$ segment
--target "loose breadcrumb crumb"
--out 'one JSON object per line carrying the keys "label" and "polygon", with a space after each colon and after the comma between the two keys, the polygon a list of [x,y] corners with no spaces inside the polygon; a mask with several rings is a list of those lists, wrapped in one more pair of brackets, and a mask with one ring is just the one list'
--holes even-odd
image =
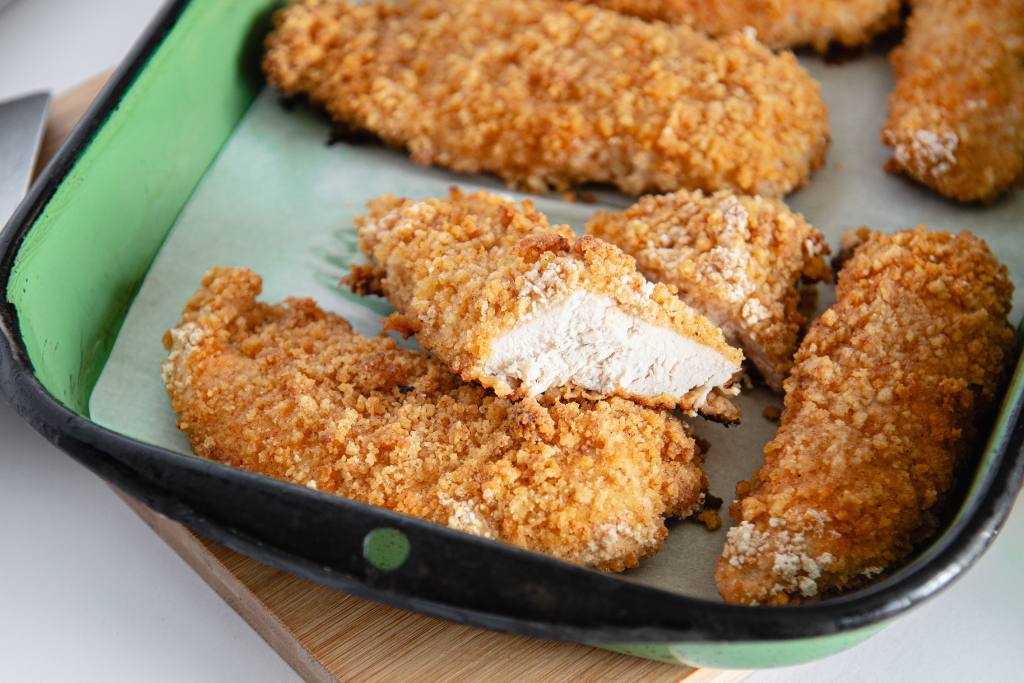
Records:
{"label": "loose breadcrumb crumb", "polygon": [[[399,313],[386,326],[415,334],[420,344],[467,381],[477,381],[506,398],[532,397],[552,389],[583,390],[592,398],[617,395],[656,407],[675,407],[727,420],[737,409],[719,397],[735,393],[730,387],[741,366],[742,352],[727,345],[721,331],[682,301],[666,285],[649,283],[636,269],[633,259],[614,246],[589,236],[577,238],[567,225],[552,226],[528,201],[521,206],[485,191],[467,195],[454,188],[447,199],[407,200],[388,195],[370,202],[367,215],[356,219],[362,251],[379,266],[379,272],[358,267],[347,281],[362,293],[378,286]],[[517,337],[514,361],[496,362],[503,339],[571,301],[581,300],[582,294],[597,296],[620,313],[577,323],[565,322],[567,339]],[[674,356],[675,345],[660,351],[650,337],[622,330],[605,328],[618,319],[653,333],[659,330],[707,355],[715,363],[711,371],[696,367],[699,357],[692,361]],[[656,393],[648,387],[667,387],[675,383],[681,393]],[[616,343],[633,344],[618,350]]]}
{"label": "loose breadcrumb crumb", "polygon": [[720,36],[744,30],[754,30],[759,41],[774,49],[809,45],[822,54],[831,46],[857,47],[867,43],[878,34],[895,27],[899,22],[900,0],[585,0],[585,1],[641,18],[683,24],[715,36]]}
{"label": "loose breadcrumb crumb", "polygon": [[714,41],[686,27],[647,22],[598,8],[549,0],[503,0],[499,2],[424,0],[354,4],[337,0],[301,0],[276,13],[262,65],[270,82],[286,94],[305,93],[337,120],[375,133],[387,142],[408,148],[414,161],[469,172],[493,172],[513,185],[531,190],[560,189],[589,181],[611,183],[631,194],[691,187],[712,190],[727,188],[779,197],[807,183],[811,171],[823,165],[828,139],[827,111],[816,83],[790,54],[776,55],[745,33]]}
{"label": "loose breadcrumb crumb", "polygon": [[742,347],[770,387],[780,392],[806,321],[800,310],[799,284],[831,280],[826,258],[829,251],[822,234],[779,201],[761,197],[736,195],[724,191],[708,196],[699,191],[682,191],[671,194],[645,197],[625,211],[616,213],[598,212],[587,225],[587,232],[613,243],[637,259],[638,268],[652,280],[678,287],[679,297],[722,327],[729,341]]}
{"label": "loose breadcrumb crumb", "polygon": [[715,531],[721,527],[721,519],[718,511],[709,509],[704,509],[693,518],[704,525],[710,531]]}
{"label": "loose breadcrumb crumb", "polygon": [[480,386],[465,384],[425,353],[396,348],[391,339],[361,337],[340,317],[320,310],[310,299],[290,299],[276,306],[256,302],[262,280],[244,269],[212,269],[185,308],[182,320],[165,338],[170,354],[161,366],[178,424],[199,456],[415,516],[470,533],[540,551],[576,563],[619,572],[658,550],[666,534],[663,517],[692,515],[701,502],[706,484],[697,449],[684,426],[669,414],[617,399],[600,402],[514,403],[493,396]]}
{"label": "loose breadcrumb crumb", "polygon": [[923,227],[890,235],[860,231],[860,245],[838,275],[837,303],[813,323],[797,354],[795,367],[785,383],[785,407],[777,436],[765,447],[764,464],[751,480],[736,487],[739,499],[730,510],[738,523],[731,529],[716,574],[720,594],[730,602],[768,604],[794,603],[854,587],[909,557],[915,546],[935,532],[958,467],[977,446],[1015,356],[1015,335],[1007,320],[1013,291],[1006,272],[981,240],[966,232],[958,235],[926,231]]}
{"label": "loose breadcrumb crumb", "polygon": [[889,115],[882,134],[883,142],[893,148],[893,155],[886,167],[891,172],[902,173],[948,197],[962,201],[990,201],[1011,187],[1024,169],[1024,2],[996,0],[914,0],[904,43],[890,55],[897,85],[889,100]]}

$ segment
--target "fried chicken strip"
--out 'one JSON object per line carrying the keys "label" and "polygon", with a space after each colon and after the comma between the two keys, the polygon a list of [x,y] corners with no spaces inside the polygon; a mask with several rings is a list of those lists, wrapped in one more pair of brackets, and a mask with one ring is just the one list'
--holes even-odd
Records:
{"label": "fried chicken strip", "polygon": [[682,191],[672,194],[645,197],[624,212],[597,212],[587,225],[587,232],[614,244],[636,259],[638,267],[649,279],[676,287],[680,298],[721,327],[730,343],[740,346],[770,387],[780,392],[806,321],[800,311],[799,282],[829,281],[831,272],[824,258],[829,251],[822,234],[779,201],[755,196],[738,196],[726,191],[708,195],[698,191]]}
{"label": "fried chicken strip", "polygon": [[817,85],[790,54],[776,55],[745,34],[714,41],[688,28],[648,23],[603,9],[546,0],[413,0],[356,4],[335,0],[300,0],[277,13],[262,65],[270,82],[286,94],[304,93],[339,122],[375,133],[387,142],[408,148],[414,161],[466,172],[492,172],[516,186],[538,191],[592,181],[613,184],[629,193],[692,187],[712,190],[724,188],[781,196],[806,183],[812,170],[823,164],[828,140],[827,112]]}
{"label": "fried chicken strip", "polygon": [[1006,272],[981,240],[966,232],[956,235],[918,228],[889,235],[860,231],[861,244],[838,274],[837,303],[813,323],[797,354],[795,367],[785,383],[785,406],[777,436],[766,446],[763,465],[750,481],[736,487],[740,497],[731,510],[736,521],[717,566],[717,587],[726,600],[739,603],[790,604],[855,587],[908,558],[915,546],[936,532],[959,467],[978,445],[1015,356],[1014,332],[1007,320],[1013,289]]}
{"label": "fried chicken strip", "polygon": [[692,414],[697,410],[721,420],[734,421],[739,412],[725,399],[742,363],[742,352],[727,345],[721,330],[677,298],[667,286],[648,283],[636,269],[633,259],[612,245],[589,236],[578,238],[567,225],[552,226],[528,201],[521,206],[486,191],[467,195],[453,188],[447,200],[430,199],[418,201],[385,196],[369,203],[367,216],[357,218],[361,249],[378,267],[368,272],[359,268],[347,281],[363,294],[380,290],[400,314],[387,327],[416,335],[419,343],[466,381],[477,381],[500,396],[516,399],[544,394],[586,391],[589,398],[620,396],[655,407],[678,407]]}
{"label": "fried chicken strip", "polygon": [[622,13],[647,19],[687,25],[715,36],[721,36],[752,27],[762,43],[774,49],[809,45],[822,54],[833,44],[851,47],[864,45],[877,35],[898,25],[901,0],[584,0]]}
{"label": "fried chicken strip", "polygon": [[897,84],[889,99],[889,115],[882,134],[883,142],[894,149],[886,170],[903,174],[945,196],[961,201],[991,201],[1011,187],[1024,168],[1024,3],[1020,0],[914,0],[904,43],[890,55]]}
{"label": "fried chicken strip", "polygon": [[388,338],[368,339],[354,332],[342,318],[321,310],[309,299],[290,299],[276,306],[256,302],[262,280],[244,269],[212,269],[185,308],[182,321],[164,339],[170,353],[161,368],[173,408],[197,455],[433,521],[459,530],[546,553],[575,563],[618,571],[657,551],[665,536],[664,516],[688,516],[701,504],[706,484],[697,447],[683,425],[669,414],[617,399],[601,402],[512,403],[464,383],[424,353],[400,349]]}

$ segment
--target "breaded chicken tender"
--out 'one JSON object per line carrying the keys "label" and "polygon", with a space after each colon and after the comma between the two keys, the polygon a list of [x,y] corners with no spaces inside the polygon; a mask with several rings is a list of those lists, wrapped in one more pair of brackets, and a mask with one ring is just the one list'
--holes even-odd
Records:
{"label": "breaded chicken tender", "polygon": [[415,516],[459,530],[542,552],[579,564],[618,571],[657,551],[665,535],[664,516],[688,516],[701,504],[706,486],[698,451],[685,427],[669,414],[617,399],[599,402],[514,403],[495,397],[481,387],[464,383],[424,353],[396,348],[391,339],[362,337],[337,315],[322,311],[309,299],[290,299],[276,306],[256,302],[262,280],[244,269],[212,269],[185,308],[182,321],[164,339],[170,353],[161,368],[173,408],[196,454],[228,464]]}
{"label": "breaded chicken tender", "polygon": [[797,354],[795,367],[785,383],[785,405],[778,434],[766,447],[763,465],[750,481],[739,485],[731,513],[736,521],[717,566],[719,593],[731,603],[790,604],[853,588],[907,559],[916,546],[937,531],[959,468],[979,444],[1015,355],[1015,335],[1007,320],[1013,289],[1006,272],[981,240],[966,232],[956,235],[918,228],[889,235],[860,231],[861,244],[838,274],[837,303],[813,323]]}
{"label": "breaded chicken tender", "polygon": [[270,82],[286,94],[304,94],[344,125],[371,131],[387,142],[408,148],[414,161],[464,172],[492,172],[516,187],[539,191],[593,181],[614,184],[627,193],[674,190],[685,187],[713,190],[727,188],[779,197],[803,185],[824,160],[828,139],[827,111],[817,85],[791,54],[777,55],[744,34],[712,40],[688,28],[649,23],[603,9],[548,0],[384,0],[358,5],[338,0],[300,0],[277,13],[262,65]]}
{"label": "breaded chicken tender", "polygon": [[1020,0],[914,0],[904,43],[890,55],[897,85],[889,100],[889,115],[882,134],[883,142],[893,148],[893,155],[886,167],[891,172],[902,173],[949,198],[964,201],[991,201],[1011,187],[1024,170],[1024,3]]}
{"label": "breaded chicken tender", "polygon": [[367,216],[357,218],[361,248],[377,268],[358,269],[346,280],[362,293],[382,292],[397,310],[387,327],[416,335],[419,343],[466,381],[477,381],[500,396],[515,399],[551,393],[586,393],[589,398],[619,396],[655,407],[678,407],[692,414],[698,411],[731,422],[739,413],[724,397],[736,393],[730,387],[741,368],[742,352],[727,345],[721,330],[684,303],[666,285],[649,283],[637,270],[633,259],[614,246],[590,236],[577,237],[567,225],[552,226],[528,201],[521,206],[486,191],[467,195],[453,188],[447,199],[407,200],[388,195],[370,202]]}
{"label": "breaded chicken tender", "polygon": [[740,196],[724,191],[708,196],[699,191],[682,191],[672,194],[645,197],[624,212],[598,212],[587,224],[587,232],[616,245],[635,258],[641,271],[653,281],[677,287],[680,298],[722,328],[729,342],[740,346],[770,387],[781,392],[782,382],[791,367],[801,332],[806,322],[800,311],[801,298],[799,282],[829,281],[831,272],[824,258],[830,252],[821,233],[779,201],[755,196]]}
{"label": "breaded chicken tender", "polygon": [[877,35],[896,26],[899,22],[900,0],[583,0],[590,3],[649,20],[659,20],[677,24],[685,24],[714,36],[720,36],[752,27],[761,42],[773,49],[810,45],[819,52],[824,52],[834,43],[848,48],[864,45]]}

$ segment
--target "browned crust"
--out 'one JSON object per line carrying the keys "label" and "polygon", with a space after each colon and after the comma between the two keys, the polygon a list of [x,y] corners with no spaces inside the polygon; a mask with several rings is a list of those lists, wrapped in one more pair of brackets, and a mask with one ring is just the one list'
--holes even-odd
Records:
{"label": "browned crust", "polygon": [[939,515],[960,463],[975,449],[996,404],[1015,355],[1015,335],[1007,320],[1013,290],[1005,271],[981,240],[968,233],[928,232],[922,227],[889,235],[860,231],[859,246],[838,275],[837,303],[813,323],[798,352],[795,367],[785,383],[785,406],[777,436],[765,447],[764,464],[751,480],[737,487],[738,500],[731,509],[735,521],[715,574],[722,597],[731,602],[784,604],[798,602],[858,586],[907,558],[916,545],[937,530]]}
{"label": "browned crust", "polygon": [[664,516],[687,516],[700,508],[706,486],[698,451],[684,426],[669,414],[617,399],[600,402],[513,403],[493,396],[480,386],[465,384],[425,353],[398,349],[390,339],[361,337],[343,319],[321,310],[309,299],[289,299],[277,306],[256,302],[261,278],[244,269],[212,269],[185,308],[182,321],[167,337],[170,352],[162,371],[179,425],[198,455],[559,557],[568,561],[615,571],[630,567],[659,548],[665,536]]}
{"label": "browned crust", "polygon": [[378,134],[384,141],[408,148],[415,162],[445,166],[461,172],[493,172],[514,185],[536,191],[593,181],[613,183],[627,193],[685,188],[727,189],[781,196],[807,183],[812,170],[823,164],[828,140],[827,112],[817,84],[790,54],[777,55],[742,33],[714,41],[685,27],[646,22],[594,7],[544,0],[504,0],[500,2],[414,0],[356,5],[338,0],[302,0],[277,13],[262,65],[270,82],[286,94],[303,93],[324,106],[334,119]]}
{"label": "browned crust", "polygon": [[882,134],[883,142],[894,149],[886,170],[901,173],[948,197],[961,201],[991,201],[1010,188],[1024,169],[1024,3],[1019,0],[914,0],[904,43],[890,55],[897,85],[889,100],[889,115]]}
{"label": "browned crust", "polygon": [[[663,327],[716,351],[739,371],[743,353],[727,344],[720,329],[677,298],[670,288],[645,281],[632,258],[613,245],[590,236],[576,237],[568,226],[552,226],[528,201],[521,205],[487,192],[465,194],[454,188],[446,199],[407,200],[388,195],[370,202],[367,215],[356,218],[362,250],[381,270],[367,277],[365,266],[358,269],[348,281],[365,290],[364,282],[371,279],[387,297],[401,317],[390,319],[387,327],[405,334],[415,333],[422,346],[466,380],[479,382],[501,396],[516,399],[526,396],[525,388],[488,373],[485,367],[496,338],[578,289],[612,298],[622,311],[655,326]],[[705,404],[699,387],[685,395],[641,396],[618,390],[614,394],[654,407],[677,407],[734,423],[739,412],[721,393]],[[579,387],[565,386],[558,394],[578,395]],[[609,395],[586,391],[591,400]]]}
{"label": "browned crust", "polygon": [[583,0],[604,7],[649,20],[658,20],[687,25],[715,36],[720,36],[750,28],[755,30],[759,41],[774,49],[809,45],[822,54],[831,46],[856,47],[864,45],[877,35],[896,26],[899,22],[901,0]]}
{"label": "browned crust", "polygon": [[822,234],[779,201],[753,196],[735,195],[725,191],[706,196],[701,192],[681,191],[673,194],[645,197],[624,212],[599,212],[587,223],[587,231],[622,248],[636,259],[638,267],[649,279],[676,287],[681,298],[721,327],[729,341],[741,347],[770,387],[780,392],[806,321],[801,311],[800,282],[830,281],[830,272],[825,258],[829,251]]}

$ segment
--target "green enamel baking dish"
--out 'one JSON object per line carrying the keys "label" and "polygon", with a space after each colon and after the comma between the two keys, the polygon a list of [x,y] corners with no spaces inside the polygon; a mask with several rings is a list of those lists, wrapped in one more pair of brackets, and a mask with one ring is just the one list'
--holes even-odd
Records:
{"label": "green enamel baking dish", "polygon": [[728,668],[749,668],[799,663],[843,650],[879,631],[885,623],[944,588],[972,565],[991,542],[1009,512],[1024,473],[1022,403],[1024,375],[1019,367],[958,511],[941,536],[902,569],[858,592],[812,604],[783,608],[735,606],[661,590],[368,506],[150,445],[111,431],[90,420],[89,399],[137,290],[183,206],[264,85],[258,69],[260,45],[275,4],[266,0],[175,0],[165,7],[24,201],[0,238],[0,321],[0,380],[3,392],[27,421],[68,454],[154,509],[261,561],[324,584],[389,604],[487,628],[586,643],[662,661]]}

